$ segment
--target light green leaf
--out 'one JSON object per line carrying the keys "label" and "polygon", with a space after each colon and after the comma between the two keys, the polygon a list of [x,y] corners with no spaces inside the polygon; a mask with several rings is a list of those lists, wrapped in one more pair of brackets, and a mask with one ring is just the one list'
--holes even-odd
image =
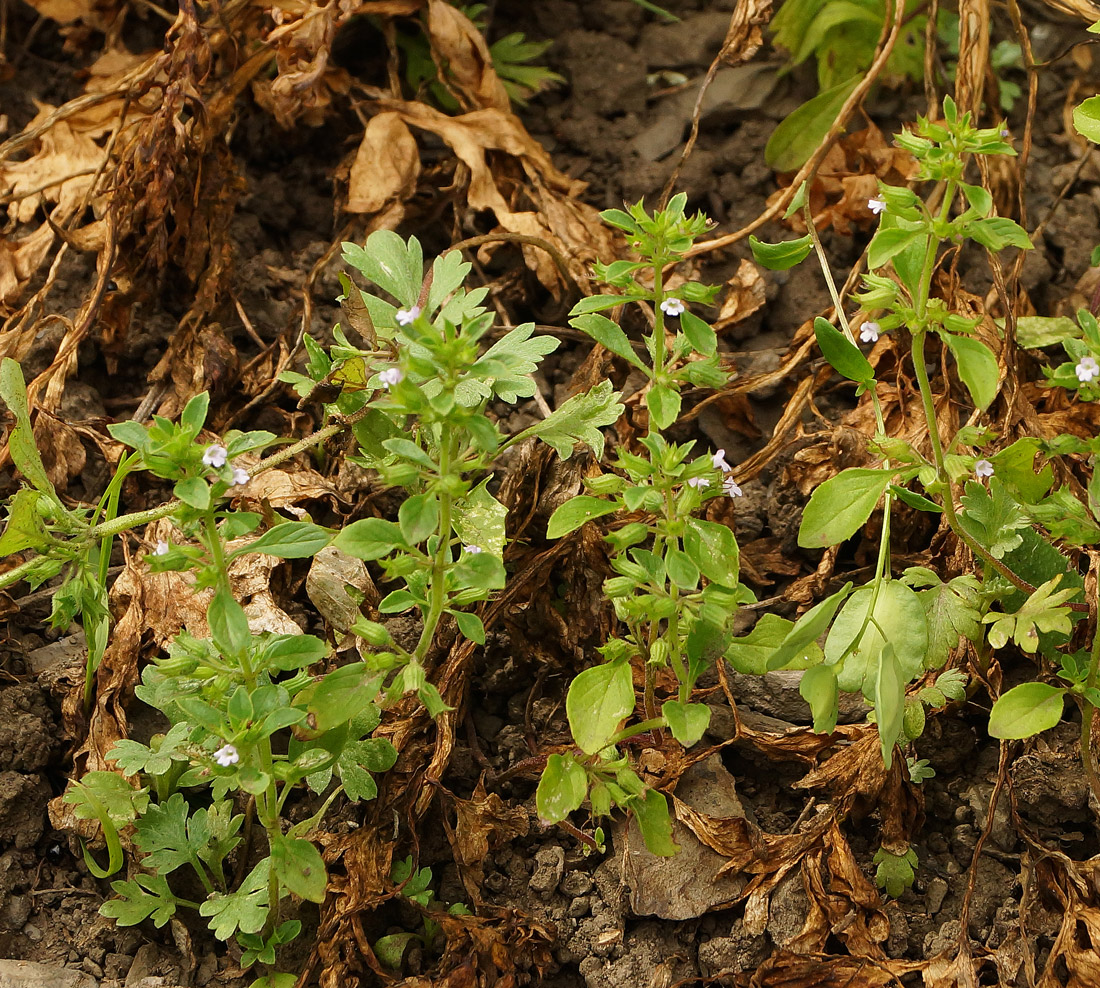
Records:
{"label": "light green leaf", "polygon": [[813,728],[816,733],[829,734],[835,729],[838,713],[838,685],[836,673],[832,666],[822,664],[806,669],[799,684],[799,692],[810,707],[813,718]]}
{"label": "light green leaf", "polygon": [[199,906],[199,914],[210,919],[210,927],[217,939],[226,940],[239,929],[245,933],[257,933],[263,928],[269,911],[268,892],[268,881],[271,859],[267,857],[260,861],[245,878],[238,889],[230,894],[214,893]]}
{"label": "light green leaf", "polygon": [[314,555],[328,544],[332,537],[331,533],[320,526],[305,522],[292,521],[278,524],[274,526],[250,544],[233,553],[234,557],[243,553],[260,553],[286,559],[306,558]]}
{"label": "light green leaf", "polygon": [[687,519],[683,539],[684,550],[706,578],[713,583],[732,589],[737,588],[739,572],[739,549],[733,531],[726,525],[693,517]]}
{"label": "light green leaf", "polygon": [[283,886],[301,898],[318,903],[324,900],[327,883],[327,875],[324,863],[318,850],[311,842],[300,838],[288,838],[278,833],[269,833],[271,865]]}
{"label": "light green leaf", "polygon": [[894,471],[881,469],[849,468],[829,479],[815,489],[804,511],[798,535],[798,544],[805,548],[824,548],[841,543],[854,535],[867,521],[894,476]]}
{"label": "light green leaf", "polygon": [[905,682],[893,646],[887,640],[879,651],[874,703],[876,724],[879,732],[883,763],[886,769],[891,768],[893,750],[902,732],[905,707]]}
{"label": "light green leaf", "polygon": [[844,334],[823,318],[817,317],[814,321],[814,333],[825,358],[836,371],[848,379],[868,387],[874,382],[874,370],[864,354]]}
{"label": "light green leaf", "polygon": [[431,491],[409,497],[399,506],[398,519],[403,538],[409,545],[418,545],[437,532],[440,515],[439,499],[434,492]]}
{"label": "light green leaf", "polygon": [[789,114],[778,126],[766,144],[764,154],[765,160],[770,167],[779,172],[798,170],[816,149],[832,127],[840,110],[860,79],[859,74],[837,85],[818,94]]}
{"label": "light green leaf", "polygon": [[668,429],[679,417],[681,406],[681,396],[679,392],[672,388],[662,384],[654,383],[646,394],[646,404],[654,426],[660,430]]}
{"label": "light green leaf", "polygon": [[895,226],[881,226],[868,247],[868,266],[872,271],[882,267],[893,258],[919,242],[923,242],[928,235],[921,229],[913,230]]}
{"label": "light green leaf", "polygon": [[574,395],[543,420],[534,424],[513,438],[512,444],[536,435],[552,447],[562,459],[567,459],[572,455],[575,444],[582,443],[591,448],[597,461],[602,459],[606,440],[600,428],[616,423],[624,409],[619,401],[620,393],[615,391],[610,381],[603,381],[587,393]]}
{"label": "light green leaf", "polygon": [[643,797],[636,797],[630,801],[629,808],[633,813],[648,851],[657,856],[674,856],[681,848],[672,840],[672,826],[666,798],[663,794],[654,789],[648,789]]}
{"label": "light green leaf", "polygon": [[813,643],[825,632],[841,604],[848,596],[852,588],[852,583],[848,582],[838,591],[820,602],[799,618],[787,635],[780,646],[768,660],[767,668],[771,670],[784,668],[804,650]]}
{"label": "light green leaf", "polygon": [[409,238],[408,244],[397,234],[390,230],[377,230],[369,236],[364,247],[345,241],[343,256],[345,260],[378,286],[396,298],[403,307],[410,308],[418,302],[423,276],[423,257],[420,245],[415,237]]}
{"label": "light green leaf", "polygon": [[640,369],[649,373],[649,370],[637,353],[623,330],[615,323],[606,317],[595,313],[587,313],[570,319],[570,325],[586,333],[596,342]]}
{"label": "light green leaf", "polygon": [[56,497],[54,487],[47,475],[36,445],[30,420],[26,388],[20,363],[6,356],[0,363],[0,396],[15,419],[15,425],[8,438],[9,453],[15,465],[32,486],[41,492]]}
{"label": "light green leaf", "polygon": [[552,753],[548,758],[536,792],[536,807],[541,819],[549,824],[558,823],[567,818],[570,813],[580,807],[588,791],[588,781],[584,768],[571,757]]}
{"label": "light green leaf", "polygon": [[711,714],[710,708],[703,703],[687,703],[676,700],[668,700],[662,706],[662,714],[674,738],[686,748],[690,748],[700,740],[709,725]]}
{"label": "light green leaf", "polygon": [[49,545],[49,538],[37,506],[44,495],[37,490],[21,489],[12,496],[8,503],[8,512],[3,533],[0,537],[0,559],[28,548],[32,548],[42,553]]}
{"label": "light green leaf", "polygon": [[1016,341],[1019,346],[1029,349],[1035,349],[1062,343],[1068,339],[1081,338],[1082,330],[1074,320],[1065,316],[1048,317],[1040,316],[1020,316],[1016,322]]}
{"label": "light green leaf", "polygon": [[750,235],[749,242],[755,261],[762,266],[771,270],[786,270],[798,264],[813,251],[813,241],[811,235],[807,235],[796,240],[773,244],[760,241],[754,235]]}
{"label": "light green leaf", "polygon": [[[738,672],[748,675],[762,675],[769,670],[769,661],[783,643],[794,626],[793,622],[767,611],[760,617],[752,631],[747,635],[734,639],[727,648],[725,657]],[[804,648],[801,654],[794,655],[783,668],[790,669],[807,668],[820,662],[823,654],[815,642],[811,641]]]}
{"label": "light green leaf", "polygon": [[984,411],[996,397],[999,373],[997,358],[985,344],[975,338],[953,334],[945,333],[943,335],[957,362],[960,377],[970,393],[977,410]]}
{"label": "light green leaf", "polygon": [[499,558],[503,555],[507,509],[488,491],[487,486],[491,478],[487,478],[470,492],[465,498],[454,506],[453,526],[463,544],[475,546]]}
{"label": "light green leaf", "polygon": [[1031,737],[1056,726],[1062,719],[1066,689],[1045,683],[1029,682],[1012,688],[997,699],[992,708],[988,728],[990,736],[1003,740],[1016,740]]}
{"label": "light green leaf", "polygon": [[634,710],[635,698],[630,665],[625,662],[607,663],[584,670],[574,678],[567,693],[566,710],[574,740],[585,753],[593,754],[603,749],[620,729],[621,722]]}
{"label": "light green leaf", "polygon": [[615,512],[619,508],[615,502],[588,495],[577,495],[558,507],[551,516],[547,528],[547,537],[552,539],[559,538],[574,531],[587,522],[599,517]]}

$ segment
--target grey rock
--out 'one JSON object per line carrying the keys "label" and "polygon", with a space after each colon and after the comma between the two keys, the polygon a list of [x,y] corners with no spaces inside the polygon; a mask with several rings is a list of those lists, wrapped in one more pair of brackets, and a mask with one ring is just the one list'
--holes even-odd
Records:
{"label": "grey rock", "polygon": [[948,883],[941,878],[935,877],[929,880],[926,893],[926,908],[928,915],[935,915],[941,908],[948,892]]}
{"label": "grey rock", "polygon": [[[735,874],[718,874],[727,862],[724,857],[700,842],[685,825],[673,819],[673,839],[682,849],[672,857],[657,857],[647,850],[636,822],[632,817],[627,827],[618,826],[617,833],[621,835],[625,828],[624,880],[630,889],[630,906],[635,915],[652,915],[664,919],[683,920],[700,916],[712,909],[736,899],[746,884],[745,877]],[[734,780],[717,754],[689,768],[681,778],[676,795],[697,812],[721,820],[745,817],[745,812],[736,795]]]}
{"label": "grey rock", "polygon": [[50,965],[18,960],[0,960],[0,988],[97,988],[97,981],[86,972]]}
{"label": "grey rock", "polygon": [[716,937],[700,944],[698,952],[698,962],[701,973],[707,977],[716,977],[724,973],[737,973],[754,970],[760,966],[768,955],[767,937],[752,935],[736,927],[729,937]]}
{"label": "grey rock", "polygon": [[708,65],[718,53],[725,38],[730,22],[730,14],[718,11],[690,15],[675,23],[650,23],[643,30],[639,51],[644,53],[649,69]]}
{"label": "grey rock", "polygon": [[560,846],[552,845],[540,849],[535,856],[536,869],[528,884],[530,889],[541,896],[546,897],[555,890],[562,877],[564,871],[565,857],[564,851]]}
{"label": "grey rock", "polygon": [[133,961],[128,971],[125,983],[125,988],[135,988],[148,977],[155,973],[160,959],[160,952],[158,947],[150,942],[141,946],[134,955]]}
{"label": "grey rock", "polygon": [[[762,676],[753,676],[734,672],[731,678],[732,691],[738,701],[760,712],[794,724],[810,724],[813,719],[808,705],[799,692],[799,687],[803,673],[799,670],[777,670],[766,673]],[[864,720],[870,709],[861,694],[840,693],[838,723],[852,723]]]}
{"label": "grey rock", "polygon": [[806,893],[800,871],[792,871],[776,887],[770,899],[767,932],[778,946],[785,947],[798,936],[811,909],[810,901]]}

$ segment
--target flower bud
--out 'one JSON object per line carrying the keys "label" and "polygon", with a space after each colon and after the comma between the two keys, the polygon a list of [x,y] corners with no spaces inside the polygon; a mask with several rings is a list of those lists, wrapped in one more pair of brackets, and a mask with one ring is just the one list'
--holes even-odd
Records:
{"label": "flower bud", "polygon": [[603,587],[605,595],[610,599],[614,599],[628,596],[635,589],[636,583],[630,577],[624,576],[610,577],[605,581]]}
{"label": "flower bud", "polygon": [[585,478],[584,484],[592,494],[603,496],[617,494],[623,490],[626,482],[623,478],[613,474],[605,474],[595,477]]}

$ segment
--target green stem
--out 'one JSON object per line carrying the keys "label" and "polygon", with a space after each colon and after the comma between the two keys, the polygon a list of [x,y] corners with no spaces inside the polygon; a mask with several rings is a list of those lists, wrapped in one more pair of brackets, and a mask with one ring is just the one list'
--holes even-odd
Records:
{"label": "green stem", "polygon": [[615,735],[602,750],[613,747],[634,736],[665,727],[665,722],[663,718],[659,716],[651,718],[625,729]]}
{"label": "green stem", "polygon": [[[1100,802],[1100,780],[1092,747],[1092,728],[1095,717],[1096,709],[1086,697],[1078,696],[1077,701],[1080,707],[1081,717],[1081,758],[1093,796]],[[1085,689],[1095,688],[1100,670],[1100,628],[1094,623],[1090,663],[1085,682]]]}
{"label": "green stem", "polygon": [[[663,376],[665,353],[665,339],[664,312],[661,306],[664,300],[663,277],[664,259],[657,259],[654,264],[654,314],[653,383],[657,384]],[[650,433],[654,431],[651,424]]]}
{"label": "green stem", "polygon": [[447,481],[455,451],[455,438],[453,432],[444,429],[445,433],[440,449],[439,475],[443,482],[440,487],[440,516],[438,532],[438,541],[432,564],[428,611],[425,617],[419,641],[413,653],[413,660],[422,665],[432,643],[446,604],[445,582],[447,570],[451,564],[451,535],[454,500],[448,489]]}

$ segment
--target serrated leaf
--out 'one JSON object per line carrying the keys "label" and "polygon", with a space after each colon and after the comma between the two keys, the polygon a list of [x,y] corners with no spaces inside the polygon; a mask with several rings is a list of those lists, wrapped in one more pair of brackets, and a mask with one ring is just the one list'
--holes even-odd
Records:
{"label": "serrated leaf", "polygon": [[928,624],[928,648],[925,660],[925,669],[941,668],[946,662],[952,650],[958,647],[961,638],[977,643],[981,634],[981,617],[978,581],[972,577],[958,577],[948,583],[935,586],[917,593],[925,612]]}
{"label": "serrated leaf", "polygon": [[961,500],[964,510],[960,514],[960,521],[964,529],[999,560],[1022,543],[1022,538],[1018,531],[1027,527],[1029,523],[1017,504],[1000,481],[995,476],[990,479],[989,488],[975,481],[968,482]]}
{"label": "serrated leaf", "polygon": [[536,436],[551,446],[562,459],[569,459],[577,442],[591,447],[597,461],[602,460],[606,439],[600,429],[616,423],[624,410],[619,400],[620,393],[615,391],[610,381],[603,381],[587,393],[573,396],[543,420],[524,430],[512,439],[512,443]]}
{"label": "serrated leaf", "polygon": [[[526,323],[515,327],[491,347],[473,364],[456,391],[461,400],[460,392],[463,384],[476,382],[485,387],[477,389],[483,398],[491,393],[509,403],[515,403],[520,397],[530,397],[535,393],[536,385],[532,375],[544,357],[558,347],[560,341],[549,335],[535,335],[535,323]],[[468,405],[474,402],[464,401]]]}
{"label": "serrated leaf", "polygon": [[119,926],[134,926],[151,917],[157,929],[163,927],[176,912],[176,900],[163,876],[155,874],[139,874],[132,880],[112,882],[112,888],[121,898],[109,900],[101,905],[99,911],[102,916],[114,919]]}
{"label": "serrated leaf", "polygon": [[236,891],[228,894],[214,893],[201,903],[199,910],[200,915],[209,918],[211,929],[217,939],[226,940],[239,929],[245,933],[257,933],[263,928],[269,911],[268,892],[268,881],[272,858],[266,857],[258,863],[246,877]]}

